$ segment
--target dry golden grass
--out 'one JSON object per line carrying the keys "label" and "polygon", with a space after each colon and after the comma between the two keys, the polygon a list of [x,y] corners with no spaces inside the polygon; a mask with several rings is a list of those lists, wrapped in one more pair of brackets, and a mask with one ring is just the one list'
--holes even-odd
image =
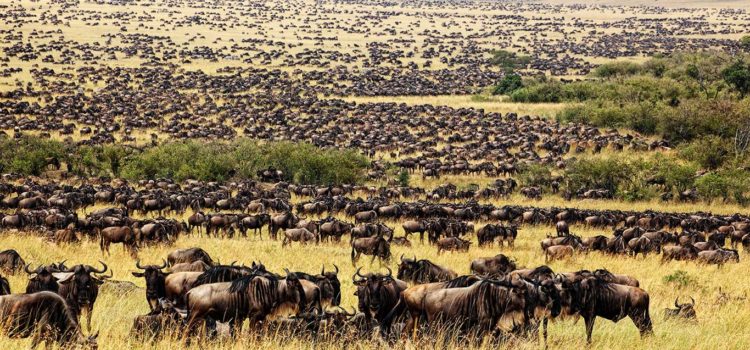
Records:
{"label": "dry golden grass", "polygon": [[[655,336],[640,340],[636,329],[628,319],[615,324],[599,318],[595,327],[593,349],[713,349],[718,348],[743,349],[750,347],[750,336],[743,330],[750,325],[750,313],[737,311],[750,308],[750,301],[743,299],[749,284],[744,279],[747,255],[743,254],[741,263],[722,267],[697,265],[693,262],[672,262],[660,265],[660,257],[634,258],[591,253],[565,261],[554,262],[550,265],[556,272],[603,268],[637,277],[651,297],[651,315],[654,321]],[[247,264],[260,260],[272,271],[281,271],[285,267],[294,270],[317,272],[324,263],[328,269],[335,263],[341,268],[343,304],[348,310],[357,305],[350,276],[355,272],[350,262],[350,248],[345,242],[303,246],[296,243],[290,248],[282,250],[280,242],[254,238],[217,239],[182,236],[174,247],[148,247],[139,253],[144,263],[158,263],[172,249],[199,246],[224,263],[235,260]],[[143,280],[133,277],[130,272],[135,271],[134,262],[118,245],[113,246],[111,257],[102,257],[97,242],[87,241],[79,245],[55,246],[31,234],[7,233],[0,237],[0,247],[17,249],[29,263],[40,264],[68,259],[69,263],[94,263],[101,258],[114,269],[114,279],[133,282],[141,288],[145,286]],[[128,334],[134,316],[148,312],[143,288],[130,293],[115,292],[104,287],[97,301],[93,321],[93,329],[101,331],[100,349],[141,348],[171,349],[183,347],[179,339],[166,339],[152,345],[135,342]],[[473,258],[494,255],[500,252],[516,258],[521,266],[534,267],[545,263],[538,244],[553,228],[526,226],[521,228],[515,248],[484,248],[472,247],[468,253],[448,253],[438,256],[434,247],[421,244],[412,236],[413,248],[393,247],[394,260],[388,265],[395,270],[400,254],[415,255],[449,267],[462,274],[469,273],[469,263]],[[235,341],[224,340],[211,343],[209,347],[223,349],[256,348],[342,348],[341,342],[312,343],[303,339],[250,339],[246,325],[243,335]],[[561,321],[550,326],[550,348],[579,348],[586,345],[583,322]],[[696,299],[699,319],[696,324],[662,319],[663,308],[671,306],[677,296],[684,298],[691,296]],[[28,347],[29,341],[0,338],[2,349],[19,349]],[[9,277],[14,292],[22,291],[26,284],[26,275],[22,274]],[[530,349],[541,348],[537,342],[519,340],[505,345],[513,348]],[[408,342],[397,344],[399,348],[419,348],[432,345],[432,340],[424,339],[416,343]],[[609,233],[574,226],[573,232],[585,236]],[[366,257],[359,261],[364,270],[384,270],[376,261],[372,266]],[[735,299],[720,304],[718,298],[719,287]],[[688,276],[669,283],[665,277],[683,270]],[[388,346],[375,341],[361,343],[362,348],[379,348]],[[390,222],[399,236],[403,234],[400,223]],[[205,345],[195,344],[190,348],[201,348]],[[445,344],[451,349],[457,344]],[[490,348],[489,343],[480,348]]]}

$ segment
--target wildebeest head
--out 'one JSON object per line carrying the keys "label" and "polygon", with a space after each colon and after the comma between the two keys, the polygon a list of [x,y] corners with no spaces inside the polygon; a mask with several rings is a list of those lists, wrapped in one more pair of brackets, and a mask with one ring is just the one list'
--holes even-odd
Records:
{"label": "wildebeest head", "polygon": [[319,277],[326,281],[326,283],[322,285],[326,286],[330,285],[331,290],[333,297],[330,303],[334,306],[339,306],[341,302],[341,284],[338,278],[339,268],[334,264],[335,271],[325,271],[325,267],[323,266],[321,273]]}
{"label": "wildebeest head", "polygon": [[33,271],[28,268],[30,264],[24,265],[24,270],[29,276],[29,281],[27,285],[26,292],[28,294],[44,291],[49,291],[57,293],[59,289],[58,281],[48,266],[40,266]]}
{"label": "wildebeest head", "polygon": [[398,269],[397,278],[406,281],[412,281],[414,278],[420,267],[420,266],[415,255],[413,258],[414,259],[404,258],[403,253],[400,258],[400,263]]}
{"label": "wildebeest head", "polygon": [[134,277],[145,278],[146,284],[146,296],[148,304],[152,311],[156,309],[158,305],[159,298],[163,298],[166,297],[165,284],[165,277],[171,273],[162,271],[167,265],[165,260],[161,266],[152,265],[140,266],[140,259],[136,263],[136,267],[141,270],[145,270],[142,272],[131,272]]}
{"label": "wildebeest head", "polygon": [[392,276],[392,270],[386,267],[389,273],[385,275],[379,274],[369,274],[364,276],[359,273],[360,269],[355,273],[354,284],[359,287],[356,293],[358,297],[360,311],[364,313],[369,317],[377,316],[383,304],[392,302],[393,297],[390,292],[389,286],[395,281]]}
{"label": "wildebeest head", "polygon": [[305,292],[301,282],[299,278],[296,273],[291,272],[287,269],[283,270],[287,273],[285,278],[287,286],[286,292],[294,295],[292,299],[298,303],[298,312],[304,312],[306,309],[306,301]]}
{"label": "wildebeest head", "polygon": [[59,284],[68,285],[70,293],[69,298],[77,301],[79,305],[84,305],[92,303],[95,299],[98,293],[98,287],[103,284],[105,279],[112,277],[100,275],[108,271],[108,266],[104,263],[100,261],[103,267],[102,269],[97,269],[89,265],[77,265],[64,271],[72,273],[71,277],[65,280],[60,280]]}
{"label": "wildebeest head", "polygon": [[679,298],[680,297],[676,298],[674,303],[675,309],[665,309],[665,318],[681,318],[691,320],[696,320],[697,316],[694,308],[695,304],[695,300],[690,296],[691,302],[682,304],[679,303]]}

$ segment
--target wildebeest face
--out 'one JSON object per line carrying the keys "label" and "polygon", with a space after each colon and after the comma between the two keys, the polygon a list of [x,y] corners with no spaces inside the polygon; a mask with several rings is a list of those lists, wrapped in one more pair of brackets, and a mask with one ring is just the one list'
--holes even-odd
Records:
{"label": "wildebeest face", "polygon": [[132,272],[132,275],[136,277],[145,278],[146,284],[146,295],[148,303],[152,310],[156,309],[158,305],[158,299],[165,296],[165,277],[171,273],[166,273],[160,270],[166,267],[166,262],[163,262],[163,266],[148,265],[144,267],[141,266],[139,261],[136,262],[136,267],[145,271],[142,272]]}
{"label": "wildebeest face", "polygon": [[412,279],[419,267],[415,256],[414,259],[403,258],[403,254],[400,259],[401,261],[399,265],[397,274],[397,278],[403,280],[408,280]]}

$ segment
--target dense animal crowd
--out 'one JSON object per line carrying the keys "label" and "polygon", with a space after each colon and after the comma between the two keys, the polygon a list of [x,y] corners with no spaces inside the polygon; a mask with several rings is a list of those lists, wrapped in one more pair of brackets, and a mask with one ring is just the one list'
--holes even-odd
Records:
{"label": "dense animal crowd", "polygon": [[[281,182],[273,184],[252,181],[228,183],[145,181],[133,186],[119,180],[108,183],[74,186],[34,183],[3,183],[2,230],[35,232],[61,244],[87,239],[98,240],[106,261],[110,244],[120,244],[136,258],[140,247],[147,244],[171,244],[181,235],[236,238],[252,230],[285,244],[339,241],[348,234],[353,266],[363,254],[386,265],[393,261],[391,244],[410,245],[410,235],[418,233],[439,251],[467,251],[470,244],[512,246],[525,225],[545,225],[557,231],[540,243],[547,261],[599,251],[605,254],[643,255],[662,252],[662,261],[694,259],[707,264],[739,262],[738,251],[725,248],[726,240],[749,248],[750,217],[739,215],[723,216],[706,213],[673,213],[508,206],[501,207],[470,201],[462,203],[393,201],[374,192],[366,199],[352,197],[367,188],[347,186],[298,186]],[[353,279],[359,301],[358,313],[338,309],[342,294],[338,266],[315,274],[286,271],[280,275],[255,262],[251,266],[219,264],[200,248],[173,251],[160,265],[144,265],[137,259],[133,276],[146,279],[146,299],[151,312],[133,320],[134,334],[148,338],[179,334],[185,339],[238,334],[244,320],[249,320],[253,331],[287,332],[291,335],[322,337],[378,333],[387,339],[451,331],[476,340],[487,334],[497,339],[513,336],[535,337],[540,326],[561,315],[580,315],[585,321],[589,341],[596,316],[616,321],[629,316],[643,335],[652,332],[648,295],[635,278],[601,270],[555,273],[548,267],[522,268],[504,254],[470,261],[471,276],[458,276],[451,267],[439,266],[429,260],[400,256],[397,274],[362,273],[359,267]],[[111,276],[111,269],[103,263],[101,268],[85,265],[68,266],[63,262],[32,268],[16,251],[0,252],[0,265],[6,273],[26,272],[30,277],[25,295],[1,301],[16,311],[34,303],[63,303],[57,315],[34,315],[58,320],[50,334],[38,333],[35,344],[43,340],[90,345],[96,339],[84,336],[78,323],[82,314],[88,316],[88,330],[99,286]],[[583,226],[613,230],[612,236],[578,237],[573,228]],[[676,304],[677,309],[664,312],[669,317],[694,318],[694,304]],[[164,216],[192,211],[186,222]],[[405,236],[396,237],[394,222],[401,224]],[[95,203],[106,207],[78,216]],[[13,335],[21,337],[35,333],[30,330]],[[0,290],[10,292],[7,282]]]}

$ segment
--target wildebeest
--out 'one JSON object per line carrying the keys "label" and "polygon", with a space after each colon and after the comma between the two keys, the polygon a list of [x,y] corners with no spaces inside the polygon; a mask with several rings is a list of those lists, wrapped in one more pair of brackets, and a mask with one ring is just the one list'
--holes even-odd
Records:
{"label": "wildebeest", "polygon": [[145,267],[140,265],[140,261],[136,261],[136,267],[139,269],[144,271],[142,272],[132,272],[132,276],[140,278],[145,278],[146,284],[146,299],[151,311],[154,311],[157,307],[160,299],[166,297],[165,284],[165,278],[171,273],[162,271],[162,270],[168,266],[165,260],[161,266],[153,265],[146,265]]}
{"label": "wildebeest", "polygon": [[317,234],[312,232],[305,228],[292,228],[284,230],[284,238],[282,242],[282,247],[287,245],[291,245],[291,242],[300,242],[303,244],[314,241],[319,244],[320,236]]}
{"label": "wildebeest", "polygon": [[397,304],[399,300],[400,293],[407,288],[406,282],[393,278],[391,268],[388,268],[388,275],[374,274],[361,275],[359,267],[353,277],[353,283],[357,288],[355,294],[358,298],[358,307],[360,312],[364,313],[367,319],[373,319],[377,321],[381,328],[381,334],[389,334],[391,325],[396,317],[388,317],[391,312]]}
{"label": "wildebeest", "polygon": [[[362,254],[372,256],[371,262],[378,258],[382,261],[388,262],[391,257],[390,242],[380,235],[379,236],[358,238],[351,239],[351,261],[354,266]],[[392,239],[392,235],[389,237]]]}
{"label": "wildebeest", "polygon": [[133,338],[144,341],[147,340],[154,342],[166,336],[170,332],[178,332],[183,324],[184,315],[175,308],[172,302],[165,299],[158,299],[157,308],[153,310],[149,314],[136,316],[133,321],[130,333]]}
{"label": "wildebeest", "polygon": [[[58,278],[53,275],[53,269],[49,266],[40,266],[33,271],[29,269],[29,263],[24,267],[24,271],[28,274],[29,279],[27,283],[26,292],[28,294],[44,291],[49,291],[57,293],[59,290]],[[60,271],[54,270],[55,273]]]}
{"label": "wildebeest", "polygon": [[6,273],[13,274],[23,268],[26,264],[23,259],[17,251],[11,249],[0,252],[0,270]]}
{"label": "wildebeest", "polygon": [[695,308],[695,300],[690,296],[691,302],[687,303],[679,304],[679,298],[676,298],[674,303],[675,309],[666,308],[664,312],[666,318],[680,318],[689,320],[693,320],[693,321],[697,319]]}
{"label": "wildebeest", "polygon": [[574,253],[573,247],[568,245],[555,245],[546,248],[544,252],[545,254],[545,263],[556,260],[564,259],[572,257]]}
{"label": "wildebeest", "polygon": [[662,248],[662,253],[661,262],[663,263],[667,261],[674,260],[692,260],[697,259],[699,251],[693,244],[689,243],[679,246],[670,245]]}
{"label": "wildebeest", "polygon": [[128,226],[117,226],[113,227],[107,227],[99,231],[100,239],[100,248],[103,254],[105,251],[110,256],[109,247],[111,243],[122,243],[124,249],[128,251],[134,259],[137,255],[137,247],[140,237],[137,237],[135,230]]}
{"label": "wildebeest", "polygon": [[209,265],[213,265],[214,263],[210,256],[206,251],[201,248],[194,247],[192,248],[182,249],[176,250],[168,254],[167,260],[168,266],[172,266],[178,263],[191,263],[199,260],[204,262]]}
{"label": "wildebeest", "polygon": [[271,217],[269,230],[271,239],[277,239],[277,233],[279,229],[290,229],[295,227],[300,220],[301,219],[290,212],[287,212],[282,214]]}
{"label": "wildebeest", "polygon": [[470,246],[473,242],[456,237],[446,237],[438,239],[437,244],[438,249],[437,253],[439,254],[443,251],[459,251],[468,252]]}
{"label": "wildebeest", "polygon": [[359,212],[354,215],[355,223],[355,224],[362,223],[370,223],[375,221],[378,217],[377,211],[371,210],[367,211]]}
{"label": "wildebeest", "polygon": [[485,276],[492,276],[503,275],[516,269],[517,267],[515,261],[502,254],[499,254],[493,257],[479,258],[472,260],[470,267],[472,273]]}
{"label": "wildebeest", "polygon": [[736,250],[726,249],[719,249],[713,250],[702,251],[698,253],[697,261],[707,264],[711,264],[722,265],[726,263],[731,262],[739,263],[739,255]]}
{"label": "wildebeest", "polygon": [[417,260],[416,255],[413,259],[405,258],[401,255],[398,269],[397,278],[404,281],[420,284],[424,283],[439,282],[447,281],[456,278],[457,274],[453,271],[447,268],[437,265],[426,259]]}
{"label": "wildebeest", "polygon": [[191,289],[186,296],[188,311],[188,322],[186,330],[189,334],[195,331],[197,326],[208,318],[221,322],[229,323],[230,332],[233,336],[241,326],[244,319],[249,318],[251,327],[265,320],[267,316],[278,309],[292,304],[297,307],[298,312],[306,311],[306,301],[304,289],[296,275],[292,273],[288,273],[285,279],[279,279],[272,276],[262,276],[254,275],[246,276],[230,282],[225,282],[205,284]]}
{"label": "wildebeest", "polygon": [[316,284],[320,290],[320,299],[323,307],[332,306],[339,306],[341,301],[341,285],[338,278],[339,268],[334,263],[334,271],[326,271],[324,265],[319,275],[312,275],[305,273],[297,272],[295,273],[299,279],[305,280]]}
{"label": "wildebeest", "polygon": [[437,325],[443,325],[456,330],[464,334],[474,331],[480,335],[492,332],[498,327],[505,331],[509,331],[526,323],[526,303],[523,290],[515,288],[510,284],[502,281],[490,280],[483,280],[467,287],[459,288],[441,289],[426,295],[423,301],[424,314],[433,329],[438,329]]}
{"label": "wildebeest", "polygon": [[649,313],[649,305],[650,299],[648,293],[640,288],[609,282],[603,278],[593,275],[575,283],[572,289],[573,308],[584,318],[587,336],[587,342],[591,344],[591,337],[596,317],[601,317],[616,322],[626,317],[630,317],[643,336],[652,333],[652,323]]}
{"label": "wildebeest", "polygon": [[82,334],[75,317],[68,308],[64,299],[59,295],[53,292],[46,291],[30,294],[19,294],[0,296],[0,317],[3,321],[0,326],[5,334],[12,338],[25,338],[33,336],[31,348],[36,348],[43,340],[48,346],[50,342],[57,342],[61,347],[80,346],[96,349],[98,333],[94,336],[86,337]]}
{"label": "wildebeest", "polygon": [[108,271],[108,266],[104,263],[100,261],[103,267],[102,269],[97,269],[89,265],[76,265],[68,269],[61,271],[61,274],[67,274],[68,278],[60,278],[58,282],[60,286],[58,293],[65,298],[66,303],[71,310],[75,318],[78,320],[81,314],[86,314],[87,322],[87,329],[91,330],[91,319],[94,305],[98,295],[99,287],[107,279],[113,276],[100,275]]}

